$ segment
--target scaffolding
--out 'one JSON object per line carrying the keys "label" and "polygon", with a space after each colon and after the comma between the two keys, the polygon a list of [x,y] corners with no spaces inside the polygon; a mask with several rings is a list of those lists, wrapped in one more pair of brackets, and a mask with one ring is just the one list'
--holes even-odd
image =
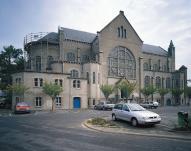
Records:
{"label": "scaffolding", "polygon": [[[87,55],[81,56],[80,54],[80,50],[78,47],[76,51],[77,52],[75,57],[71,60],[69,56],[69,51],[65,53],[61,52],[63,51],[62,45],[59,44],[59,33],[50,32],[40,32],[38,33],[31,33],[25,36],[24,39],[24,57],[26,61],[24,65],[25,71],[31,71],[42,72],[51,71],[52,69],[50,68],[52,63],[62,63],[64,62],[74,64],[80,64],[82,65],[86,63],[97,63],[99,62],[98,55],[100,54],[92,54],[88,56]],[[58,53],[55,57],[55,53],[51,55],[51,50],[56,48],[52,48],[52,46],[56,46],[58,50]],[[73,46],[69,46],[75,48],[77,44],[70,40],[65,39],[68,41],[67,45],[75,45]],[[40,52],[36,52],[35,56],[31,54],[38,50]]]}
{"label": "scaffolding", "polygon": [[[38,33],[31,33],[25,36],[24,39],[24,57],[26,61],[25,60],[24,69],[26,71],[34,71],[43,72],[46,70],[51,70],[49,69],[48,68],[47,61],[48,61],[47,59],[49,55],[49,49],[50,45],[58,45],[58,37],[55,36],[58,36],[54,33],[44,32],[40,32]],[[39,47],[37,48],[40,49],[40,54],[38,54],[39,58],[40,58],[39,61],[40,62],[38,66],[37,61],[38,61],[36,57],[31,55],[34,52],[32,52],[35,47]],[[54,57],[51,61],[55,61],[59,59]],[[39,68],[39,70],[35,70],[38,68]]]}

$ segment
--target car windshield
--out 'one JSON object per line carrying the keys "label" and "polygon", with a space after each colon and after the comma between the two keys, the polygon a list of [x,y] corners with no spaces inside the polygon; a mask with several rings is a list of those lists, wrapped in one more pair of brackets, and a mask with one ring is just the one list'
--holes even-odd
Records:
{"label": "car windshield", "polygon": [[131,111],[145,111],[146,109],[137,104],[128,104],[129,107]]}
{"label": "car windshield", "polygon": [[106,104],[112,104],[108,101],[106,101]]}
{"label": "car windshield", "polygon": [[23,102],[19,102],[19,104],[18,102],[16,106],[29,106],[27,103]]}

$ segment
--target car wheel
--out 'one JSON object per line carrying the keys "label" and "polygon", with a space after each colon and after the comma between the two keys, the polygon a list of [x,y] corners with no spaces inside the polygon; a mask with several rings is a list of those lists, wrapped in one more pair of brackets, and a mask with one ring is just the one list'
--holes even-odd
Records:
{"label": "car wheel", "polygon": [[104,106],[102,109],[105,110],[106,110]]}
{"label": "car wheel", "polygon": [[133,118],[131,121],[132,125],[136,127],[138,124],[138,122],[136,118]]}
{"label": "car wheel", "polygon": [[117,119],[115,114],[112,114],[112,120],[114,121],[118,120]]}
{"label": "car wheel", "polygon": [[97,108],[98,107],[94,106],[94,109],[97,110]]}

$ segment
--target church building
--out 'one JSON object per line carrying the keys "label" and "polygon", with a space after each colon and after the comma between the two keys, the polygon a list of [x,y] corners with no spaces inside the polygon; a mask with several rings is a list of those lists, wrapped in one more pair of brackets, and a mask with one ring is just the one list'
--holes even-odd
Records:
{"label": "church building", "polygon": [[[23,101],[28,102],[34,110],[46,110],[51,109],[52,102],[50,97],[43,93],[42,88],[44,82],[51,82],[60,85],[64,89],[56,99],[55,104],[57,109],[89,108],[96,104],[101,100],[104,100],[104,96],[99,87],[104,84],[110,84],[115,85],[119,80],[124,79],[130,82],[136,82],[136,89],[129,98],[139,102],[144,101],[144,96],[140,93],[140,89],[152,84],[155,88],[179,88],[184,89],[186,85],[187,75],[187,68],[184,66],[177,70],[175,68],[175,47],[172,41],[171,41],[167,50],[163,49],[162,47],[144,43],[121,10],[116,17],[102,29],[96,33],[91,33],[63,27],[58,27],[58,32],[42,33],[34,33],[27,35],[24,39],[24,48],[27,60],[24,72],[13,74],[13,83],[17,84],[21,83],[30,88],[29,91],[32,93],[26,93],[21,96],[14,94],[13,97],[13,109],[17,101]],[[157,101],[162,105],[185,104],[186,102],[183,94],[178,102],[173,100],[171,93],[166,94],[163,103],[160,99],[160,95],[155,93],[152,98]],[[120,101],[123,97],[120,91],[114,93],[110,96],[110,100],[116,102]]]}

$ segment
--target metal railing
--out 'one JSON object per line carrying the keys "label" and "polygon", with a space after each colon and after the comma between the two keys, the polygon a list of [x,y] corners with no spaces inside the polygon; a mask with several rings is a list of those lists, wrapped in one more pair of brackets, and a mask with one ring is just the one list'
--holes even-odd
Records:
{"label": "metal railing", "polygon": [[49,33],[47,32],[40,32],[36,33],[31,33],[25,36],[24,39],[24,46],[29,43],[37,41],[44,37]]}

